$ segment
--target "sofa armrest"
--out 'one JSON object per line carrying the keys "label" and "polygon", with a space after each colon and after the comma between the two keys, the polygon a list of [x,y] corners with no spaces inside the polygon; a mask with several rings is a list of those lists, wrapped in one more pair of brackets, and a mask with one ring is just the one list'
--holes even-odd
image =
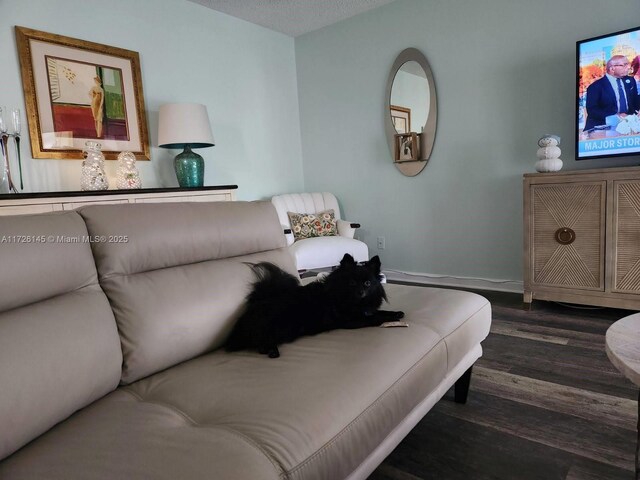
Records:
{"label": "sofa armrest", "polygon": [[337,220],[337,224],[338,234],[341,236],[349,238],[354,238],[356,228],[360,228],[360,224],[343,220]]}

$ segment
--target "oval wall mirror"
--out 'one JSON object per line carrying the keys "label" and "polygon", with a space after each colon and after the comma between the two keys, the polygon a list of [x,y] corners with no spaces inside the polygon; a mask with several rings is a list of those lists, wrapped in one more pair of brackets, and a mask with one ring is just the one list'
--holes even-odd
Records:
{"label": "oval wall mirror", "polygon": [[436,91],[432,73],[426,57],[417,49],[409,48],[399,54],[392,67],[387,84],[385,112],[385,130],[394,165],[406,176],[415,176],[423,170],[429,160],[435,139],[437,115]]}

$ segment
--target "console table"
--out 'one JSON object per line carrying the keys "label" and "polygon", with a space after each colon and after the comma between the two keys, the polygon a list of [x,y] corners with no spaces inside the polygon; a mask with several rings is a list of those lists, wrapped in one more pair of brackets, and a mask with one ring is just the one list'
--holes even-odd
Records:
{"label": "console table", "polygon": [[526,306],[537,299],[640,310],[640,167],[628,167],[531,174],[524,175],[524,301]]}
{"label": "console table", "polygon": [[237,185],[225,185],[221,186],[210,186],[191,188],[153,188],[129,190],[108,190],[91,192],[85,191],[53,192],[6,194],[0,194],[0,215],[16,215],[41,213],[64,210],[72,210],[86,205],[132,203],[181,202],[195,202],[234,201]]}

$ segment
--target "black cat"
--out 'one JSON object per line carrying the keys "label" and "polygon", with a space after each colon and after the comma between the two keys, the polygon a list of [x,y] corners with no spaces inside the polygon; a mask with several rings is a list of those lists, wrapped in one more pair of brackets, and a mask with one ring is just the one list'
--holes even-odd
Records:
{"label": "black cat", "polygon": [[254,349],[273,358],[279,357],[278,344],[290,342],[304,335],[312,335],[334,329],[352,329],[379,325],[387,321],[394,321],[404,317],[404,312],[378,310],[386,296],[384,289],[380,281],[380,260],[378,256],[359,266],[350,254],[345,254],[338,268],[322,279],[301,287],[298,279],[271,263],[263,262],[251,266],[257,278],[247,299],[246,309],[237,322],[225,346],[227,351]]}

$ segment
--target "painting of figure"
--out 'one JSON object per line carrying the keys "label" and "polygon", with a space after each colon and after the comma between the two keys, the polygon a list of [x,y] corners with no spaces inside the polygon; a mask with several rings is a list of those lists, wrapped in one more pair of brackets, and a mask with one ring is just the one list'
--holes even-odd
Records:
{"label": "painting of figure", "polygon": [[101,140],[129,140],[126,117],[124,91],[122,81],[122,72],[118,69],[47,56],[47,72],[54,127],[56,132],[71,132],[71,136]]}

